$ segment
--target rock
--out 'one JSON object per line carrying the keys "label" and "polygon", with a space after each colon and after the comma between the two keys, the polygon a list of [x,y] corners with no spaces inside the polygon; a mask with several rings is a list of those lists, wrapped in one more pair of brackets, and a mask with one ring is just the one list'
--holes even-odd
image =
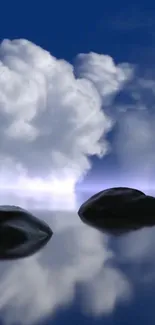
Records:
{"label": "rock", "polygon": [[146,195],[142,192],[138,190],[130,188],[124,187],[117,187],[115,188],[111,188],[100,192],[89,198],[86,202],[82,204],[78,212],[79,216],[83,222],[100,230],[104,232],[108,232],[112,234],[119,235],[130,231],[137,230],[143,227],[155,225],[155,198],[151,196]]}
{"label": "rock", "polygon": [[0,206],[0,259],[12,259],[21,258],[29,256],[33,254],[43,247],[43,246],[47,244],[53,233],[49,226],[45,222],[40,220],[27,211],[19,207],[15,206],[11,206],[5,205],[7,206]]}

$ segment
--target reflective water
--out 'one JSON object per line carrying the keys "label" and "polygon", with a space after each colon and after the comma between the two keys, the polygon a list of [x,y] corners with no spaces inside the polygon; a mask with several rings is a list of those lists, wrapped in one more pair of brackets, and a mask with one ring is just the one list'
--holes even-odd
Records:
{"label": "reflective water", "polygon": [[[96,230],[82,223],[77,215],[76,210],[64,210],[58,211],[36,210],[29,208],[38,217],[46,221],[52,229],[54,234],[50,242],[38,253],[31,257],[20,260],[5,262],[0,263],[0,319],[2,324],[69,324],[73,323],[78,325],[83,324],[102,324],[106,325],[121,324],[125,325],[132,324],[154,324],[155,318],[155,227],[145,229],[117,238],[103,234]],[[83,196],[79,201],[83,201],[87,198]]]}

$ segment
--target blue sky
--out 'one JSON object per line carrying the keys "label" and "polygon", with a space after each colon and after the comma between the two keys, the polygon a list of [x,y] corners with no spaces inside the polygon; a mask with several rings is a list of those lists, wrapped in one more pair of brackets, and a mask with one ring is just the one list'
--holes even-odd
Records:
{"label": "blue sky", "polygon": [[[68,153],[75,163],[78,159],[82,172],[87,164],[85,159],[88,155],[85,146],[83,156],[83,138],[79,137],[79,156],[74,150],[74,141],[69,142],[72,150],[65,151],[62,145],[65,134],[63,127],[63,122],[66,116],[63,112],[63,95],[65,91],[63,83],[67,83],[71,73],[66,61],[72,64],[79,78],[84,77],[88,81],[92,81],[86,85],[80,84],[80,90],[84,92],[84,107],[80,98],[76,98],[84,111],[85,107],[89,110],[94,97],[97,109],[101,100],[101,111],[106,113],[109,117],[115,119],[116,123],[110,132],[105,135],[112,149],[109,154],[101,158],[91,152],[98,153],[96,141],[89,151],[92,166],[82,182],[81,188],[94,192],[99,188],[123,184],[128,185],[134,185],[138,188],[154,188],[154,166],[155,162],[154,127],[155,120],[154,105],[155,71],[154,67],[155,47],[155,4],[151,1],[131,1],[127,3],[123,1],[77,1],[35,1],[17,2],[4,1],[0,6],[1,13],[0,26],[0,40],[26,39],[51,53],[52,57],[65,60],[65,65],[55,67],[61,70],[59,75],[56,70],[54,80],[56,85],[53,92],[54,101],[48,98],[49,102],[61,109],[57,116],[58,122],[58,129],[62,131],[63,137],[57,138],[57,125],[54,130],[54,134],[61,153]],[[78,310],[76,322],[86,324],[98,324],[104,320],[106,324],[129,324],[134,322],[142,324],[147,322],[150,314],[149,324],[154,324],[154,307],[152,303],[154,299],[154,232],[146,232],[143,236],[121,242],[115,256],[120,257],[120,246],[124,251],[124,255],[116,272],[122,269],[127,279],[125,287],[129,281],[134,288],[134,298],[130,304],[125,307],[114,303],[114,311],[106,319],[102,313],[101,318],[84,315],[78,308],[80,304],[78,296],[74,305],[65,310],[66,316],[65,321],[69,322],[71,316]],[[3,110],[0,120],[8,127],[9,141],[5,133],[0,136],[0,147],[3,154],[4,163],[2,167],[3,172],[9,175],[7,181],[12,177],[14,183],[19,172],[25,174],[21,166],[27,167],[31,176],[46,176],[49,169],[48,149],[43,138],[33,146],[27,144],[23,146],[28,130],[33,137],[35,130],[26,124],[22,140],[18,135],[14,136],[16,124],[9,124],[12,117],[7,115],[9,108],[14,109],[12,102],[7,102],[5,97],[4,103],[7,114]],[[77,233],[70,256],[65,245],[70,235],[64,231],[64,239],[60,228],[61,238],[55,236],[56,240],[45,258],[46,262],[50,264],[48,260],[55,248],[59,250],[62,272],[59,276],[64,291],[70,299],[70,289],[63,283],[63,270],[67,270],[66,264],[70,262],[74,290],[82,280],[74,268],[74,256],[82,246],[80,253],[79,262],[75,263],[75,269],[80,265],[85,266],[84,261],[89,255],[80,241]],[[125,83],[121,89],[118,89],[113,99],[110,93],[110,103],[106,101],[107,97],[102,94],[106,86],[103,70],[112,66],[102,55],[107,55],[115,61],[113,67],[126,62],[130,71],[134,67],[134,76]],[[19,296],[32,286],[31,277],[27,276],[27,265],[29,270],[29,261],[18,268],[18,264],[12,267],[13,273],[7,273],[2,290],[6,289],[6,301],[14,303],[15,309],[14,316],[19,314],[19,310],[16,304],[16,291],[12,293],[13,301],[8,294],[7,286],[11,283],[17,282],[22,272],[24,280],[19,291]],[[40,290],[44,289],[45,297],[47,288],[52,288],[56,298],[51,297],[49,291],[47,298],[50,307],[51,301],[58,305],[61,300],[57,293],[57,288],[53,280],[56,272],[60,271],[59,262],[55,254],[51,278],[44,280],[44,259],[41,265],[35,259],[32,265],[33,271],[42,279]],[[94,282],[98,280],[96,265],[100,261],[104,264],[103,238],[93,237],[91,230],[86,230],[83,236],[97,256],[97,263],[95,254],[88,264],[86,270],[82,268],[82,275],[89,270],[89,264],[96,270]],[[5,66],[9,66],[10,76],[13,69],[17,69],[16,63],[21,62],[24,56],[22,51],[17,54],[15,65],[11,65],[12,45],[5,43],[0,49],[0,58]],[[45,86],[39,74],[41,97],[37,96],[24,107],[25,96],[21,98],[22,110],[26,107],[27,111],[35,103],[39,110],[41,106],[36,104],[41,100],[44,104],[44,98],[41,90]],[[33,58],[39,61],[38,52],[42,57],[45,64],[49,57],[37,48],[29,63],[29,56],[26,57],[28,68],[33,66]],[[75,62],[78,54],[91,52],[99,54],[93,61],[92,57],[86,56],[79,65]],[[97,123],[86,126],[92,131],[96,124],[101,126],[103,115],[98,115]],[[38,299],[36,309],[44,313],[44,306],[43,301]],[[56,154],[52,161],[52,168],[56,171],[59,166]],[[38,284],[36,280],[36,290],[32,291],[32,307],[38,292]],[[7,88],[7,81],[4,85],[0,83],[0,99]],[[53,321],[60,323],[65,320],[60,313]],[[148,273],[143,274],[143,262],[146,267],[147,261],[150,267]],[[50,120],[47,115],[44,126],[50,130]],[[42,125],[39,117],[35,116],[37,126]],[[67,120],[65,127],[69,130],[71,120]],[[15,86],[12,96],[19,95]],[[87,197],[87,193],[81,194],[81,201]],[[146,299],[146,288],[152,288]],[[108,77],[108,86],[111,87],[112,78]],[[146,287],[142,285],[144,278],[148,281]],[[63,254],[58,244],[62,240]],[[117,243],[112,243],[114,252],[117,248]],[[32,162],[30,158],[33,153],[33,149],[36,149]],[[35,50],[28,43],[26,49]],[[90,92],[91,100],[87,104],[87,98]],[[90,283],[91,293],[96,289]],[[121,72],[127,74],[126,70],[121,66]],[[52,145],[55,150],[55,142],[50,138]],[[99,284],[102,284],[102,278],[99,273]],[[97,75],[99,84],[93,80]],[[87,136],[86,130],[82,129],[83,135]],[[125,113],[120,113],[119,108],[124,109]],[[33,76],[29,74],[33,85]],[[115,300],[115,282],[113,292]],[[72,218],[68,221],[68,228],[71,222]],[[78,182],[79,173],[75,178]],[[24,317],[20,315],[19,322]],[[99,301],[103,298],[99,294]],[[146,305],[142,311],[142,304]],[[98,314],[98,305],[95,306]],[[20,78],[21,84],[25,82]],[[100,62],[100,54],[103,60]],[[62,113],[62,119],[58,119]],[[67,257],[64,262],[65,253]],[[27,305],[27,294],[25,300]],[[17,162],[21,163],[20,167]]]}
{"label": "blue sky", "polygon": [[[93,1],[79,1],[77,5],[71,1],[67,1],[61,2],[57,1],[53,2],[47,1],[45,3],[39,2],[31,2],[22,3],[17,1],[15,4],[6,1],[1,5],[2,15],[0,23],[1,36],[1,42],[5,37],[11,40],[15,39],[24,38],[49,51],[54,56],[59,59],[64,59],[73,64],[78,53],[85,53],[94,52],[100,54],[109,55],[114,60],[115,64],[123,63],[134,64],[139,70],[139,75],[143,74],[143,70],[150,75],[154,59],[155,47],[155,38],[154,25],[155,7],[153,3],[145,1],[141,2],[130,2],[126,4],[122,1],[113,2]],[[94,166],[88,173],[85,179],[85,183],[92,184],[108,177],[109,181],[117,183],[119,178],[116,176],[121,174],[124,181],[127,172],[126,168],[123,175],[121,166],[117,155],[112,148],[111,154],[100,159],[94,156],[89,157]],[[127,95],[118,93],[113,103],[113,112],[115,109],[115,104],[118,97],[118,103],[126,104],[127,99]],[[115,138],[115,128],[111,132],[105,135],[112,145]],[[103,108],[108,114],[108,110],[103,106]]]}
{"label": "blue sky", "polygon": [[[137,63],[141,60],[147,61],[151,55],[154,48],[154,29],[153,31],[155,10],[153,2],[140,1],[131,1],[126,4],[122,1],[113,2],[113,1],[104,2],[99,0],[97,3],[95,1],[85,2],[79,1],[77,5],[71,1],[66,1],[62,2],[56,1],[52,2],[48,1],[44,3],[40,2],[30,2],[22,3],[18,1],[14,4],[6,1],[0,6],[3,13],[1,21],[1,39],[6,38],[26,38],[51,51],[58,58],[62,57],[67,60],[72,61],[77,54],[81,52],[88,52],[92,51],[111,55],[116,61],[120,62],[124,61]],[[8,6],[10,9],[8,13]]]}

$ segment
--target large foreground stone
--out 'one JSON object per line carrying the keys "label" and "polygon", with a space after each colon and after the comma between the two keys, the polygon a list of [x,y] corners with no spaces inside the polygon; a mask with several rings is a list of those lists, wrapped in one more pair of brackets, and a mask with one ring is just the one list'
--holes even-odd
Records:
{"label": "large foreground stone", "polygon": [[146,195],[142,192],[138,190],[130,188],[124,187],[117,187],[115,188],[111,188],[100,192],[96,194],[89,199],[83,204],[81,206],[78,212],[78,214],[83,222],[96,228],[102,231],[107,232],[118,235],[147,226],[155,226],[155,198],[151,196]]}

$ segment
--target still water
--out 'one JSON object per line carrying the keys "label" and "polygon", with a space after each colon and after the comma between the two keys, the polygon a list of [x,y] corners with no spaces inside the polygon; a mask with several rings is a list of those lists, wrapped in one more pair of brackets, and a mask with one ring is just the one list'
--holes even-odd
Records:
{"label": "still water", "polygon": [[[49,243],[43,249],[33,256],[20,260],[0,262],[0,324],[58,324],[90,324],[94,325],[99,324],[109,325],[118,324],[126,325],[131,324],[154,324],[155,320],[155,227],[147,228],[118,237],[111,236],[100,232],[82,223],[77,214],[75,209],[62,209],[58,210],[35,209],[29,206],[29,210],[38,217],[46,221],[52,229],[54,233]],[[90,195],[82,195],[79,200],[79,204],[85,201]]]}

